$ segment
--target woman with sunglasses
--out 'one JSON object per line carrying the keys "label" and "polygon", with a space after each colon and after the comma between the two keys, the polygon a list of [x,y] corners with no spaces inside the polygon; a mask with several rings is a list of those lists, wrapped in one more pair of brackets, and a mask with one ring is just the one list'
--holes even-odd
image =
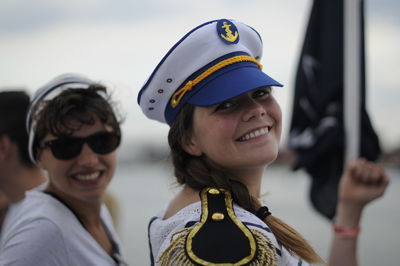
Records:
{"label": "woman with sunglasses", "polygon": [[[149,226],[149,238],[152,264],[161,265],[308,265],[312,263],[322,263],[321,258],[298,232],[273,215],[260,200],[261,181],[266,167],[274,161],[278,154],[282,124],[282,117],[280,107],[272,95],[272,86],[283,86],[261,71],[262,42],[260,36],[253,28],[236,21],[222,19],[204,23],[186,34],[167,54],[157,66],[139,93],[138,102],[146,116],[170,125],[168,138],[175,175],[182,189],[163,210],[152,219]],[[359,220],[362,210],[367,203],[382,195],[388,182],[383,169],[374,164],[359,160],[350,164],[343,175],[340,190],[340,199],[336,220],[331,265],[355,265],[355,251]]]}
{"label": "woman with sunglasses", "polygon": [[31,160],[47,172],[48,182],[44,189],[34,190],[28,192],[24,201],[10,211],[10,215],[7,219],[1,236],[0,265],[112,265],[125,265],[120,250],[120,244],[109,213],[102,200],[108,185],[113,177],[116,166],[116,152],[121,140],[120,122],[114,110],[113,105],[105,87],[83,76],[76,74],[65,74],[55,78],[37,91],[31,103],[27,119],[27,126],[29,134],[29,151]]}

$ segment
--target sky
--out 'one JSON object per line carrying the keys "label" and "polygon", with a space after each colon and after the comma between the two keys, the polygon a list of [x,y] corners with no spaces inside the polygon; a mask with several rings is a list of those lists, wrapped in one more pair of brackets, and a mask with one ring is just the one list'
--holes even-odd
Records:
{"label": "sky", "polygon": [[[80,73],[111,87],[125,117],[123,127],[125,140],[134,143],[165,144],[168,127],[158,122],[149,120],[143,115],[137,104],[137,93],[161,58],[185,33],[203,22],[220,18],[232,18],[250,25],[260,33],[264,44],[262,63],[266,72],[286,86],[281,89],[276,89],[274,93],[282,108],[284,116],[283,143],[287,140],[295,74],[312,0],[204,0],[200,1],[178,0],[149,0],[145,1],[125,0],[114,1],[108,0],[71,0],[67,1],[55,0],[0,0],[0,90],[24,88],[32,94],[36,89],[57,75],[67,72]],[[371,0],[366,2],[367,105],[368,111],[385,150],[389,150],[400,145],[400,129],[398,116],[400,112],[400,63],[400,0]]]}

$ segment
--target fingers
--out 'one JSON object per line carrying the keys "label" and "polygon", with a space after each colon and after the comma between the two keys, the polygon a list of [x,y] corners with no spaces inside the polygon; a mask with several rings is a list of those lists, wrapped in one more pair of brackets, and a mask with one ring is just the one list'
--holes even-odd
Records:
{"label": "fingers", "polygon": [[360,162],[355,168],[355,173],[353,177],[357,179],[357,181],[366,185],[372,185],[379,184],[382,180],[382,171],[378,165],[372,164],[365,161],[360,161]]}
{"label": "fingers", "polygon": [[357,160],[350,161],[346,167],[340,183],[339,196],[340,201],[351,204],[347,206],[352,206],[363,207],[370,202],[380,197],[385,193],[389,180],[383,168],[378,164],[362,159],[355,159]]}
{"label": "fingers", "polygon": [[368,161],[364,159],[358,159],[349,163],[349,170],[351,173],[351,177],[357,182],[367,186],[382,186],[380,185],[386,186],[389,182],[384,169],[379,165],[375,163]]}

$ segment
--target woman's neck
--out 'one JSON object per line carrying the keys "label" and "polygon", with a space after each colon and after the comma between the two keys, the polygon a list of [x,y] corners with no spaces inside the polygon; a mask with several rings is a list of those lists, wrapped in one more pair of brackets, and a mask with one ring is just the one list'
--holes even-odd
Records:
{"label": "woman's neck", "polygon": [[101,203],[92,204],[94,203],[89,203],[87,204],[80,204],[72,206],[73,209],[80,219],[83,224],[84,224],[85,228],[98,227],[103,227],[100,214],[101,212]]}
{"label": "woman's neck", "polygon": [[82,225],[87,231],[106,252],[110,255],[112,255],[112,242],[110,237],[101,218],[101,207],[102,201],[101,199],[93,201],[83,201],[73,197],[66,195],[60,191],[57,191],[53,186],[49,185],[46,189],[45,192],[52,194],[66,205],[76,216],[79,221]]}
{"label": "woman's neck", "polygon": [[265,168],[258,168],[256,169],[252,169],[236,171],[232,171],[231,174],[231,178],[240,182],[246,186],[251,196],[256,199],[259,198],[261,190],[261,186],[262,178]]}
{"label": "woman's neck", "polygon": [[83,201],[67,195],[62,192],[55,189],[49,184],[45,191],[55,195],[55,196],[71,209],[78,218],[83,224],[85,228],[102,226],[100,217],[101,207],[102,202],[100,199],[97,201]]}

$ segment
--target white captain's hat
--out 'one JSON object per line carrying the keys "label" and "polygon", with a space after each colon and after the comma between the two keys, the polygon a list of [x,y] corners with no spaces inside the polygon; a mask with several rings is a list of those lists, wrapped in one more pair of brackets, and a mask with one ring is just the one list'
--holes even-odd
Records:
{"label": "white captain's hat", "polygon": [[221,19],[207,22],[195,28],[188,33],[173,46],[160,62],[140,91],[137,100],[142,110],[147,117],[171,125],[179,111],[187,103],[198,106],[208,106],[222,102],[257,88],[267,86],[283,86],[262,71],[262,67],[259,61],[262,55],[262,40],[257,31],[245,24],[233,20]]}

